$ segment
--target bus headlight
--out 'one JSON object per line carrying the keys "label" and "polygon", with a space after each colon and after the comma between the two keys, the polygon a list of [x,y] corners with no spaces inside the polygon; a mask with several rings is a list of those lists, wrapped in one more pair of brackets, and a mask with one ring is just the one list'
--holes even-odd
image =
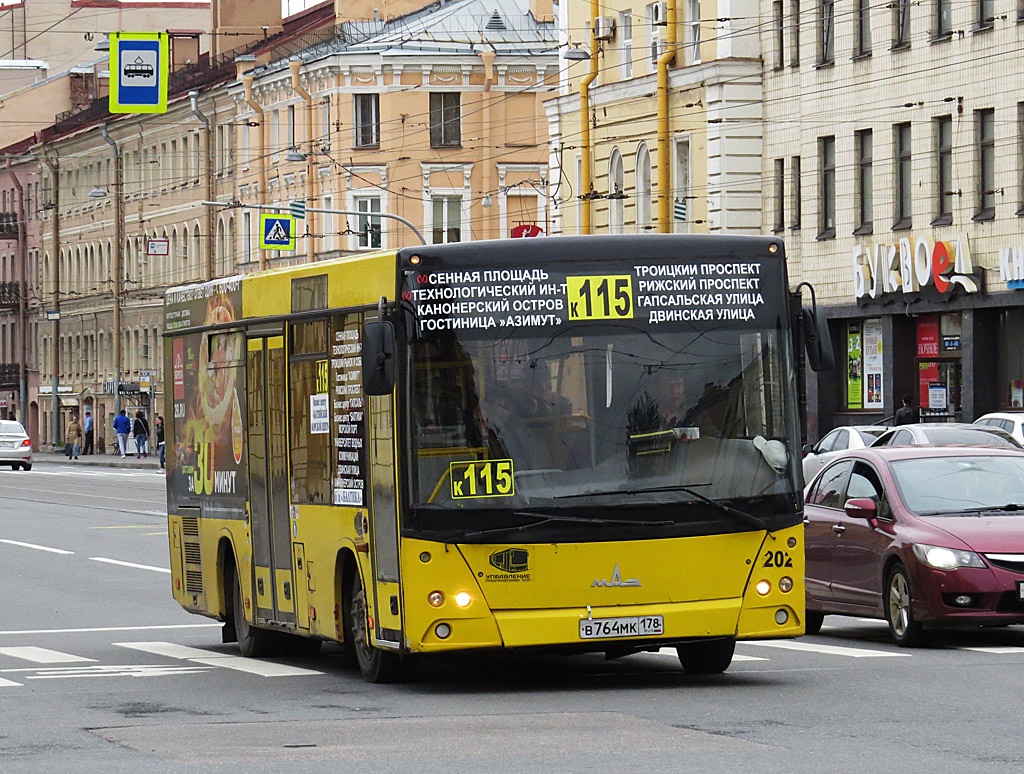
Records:
{"label": "bus headlight", "polygon": [[461,608],[467,607],[472,600],[470,594],[463,592],[459,592],[454,597],[456,604]]}
{"label": "bus headlight", "polygon": [[759,595],[764,596],[770,593],[771,589],[771,583],[767,580],[761,580],[756,583],[755,590]]}

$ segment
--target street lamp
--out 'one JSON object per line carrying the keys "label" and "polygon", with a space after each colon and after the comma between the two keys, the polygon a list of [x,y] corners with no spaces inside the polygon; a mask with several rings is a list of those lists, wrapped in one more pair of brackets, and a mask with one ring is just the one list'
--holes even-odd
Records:
{"label": "street lamp", "polygon": [[96,185],[89,193],[90,198],[103,198],[107,196],[107,191],[102,188]]}
{"label": "street lamp", "polygon": [[307,155],[301,152],[293,146],[285,156],[285,161],[299,163],[307,161]]}

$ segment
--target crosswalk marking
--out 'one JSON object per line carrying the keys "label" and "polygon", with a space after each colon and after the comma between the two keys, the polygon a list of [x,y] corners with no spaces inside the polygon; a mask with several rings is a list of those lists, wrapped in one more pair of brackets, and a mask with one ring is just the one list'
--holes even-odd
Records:
{"label": "crosswalk marking", "polygon": [[1024,654],[1024,647],[1004,646],[961,646],[954,649],[960,650],[980,652],[992,654]]}
{"label": "crosswalk marking", "polygon": [[1,678],[0,679],[0,687],[18,687],[23,684]]}
{"label": "crosswalk marking", "polygon": [[43,664],[67,663],[76,662],[93,662],[95,659],[72,655],[44,648],[29,646],[19,647],[0,647],[0,654]]}
{"label": "crosswalk marking", "polygon": [[212,668],[198,665],[192,666],[162,665],[95,665],[97,666],[48,668],[34,670],[34,674],[26,676],[26,679],[38,680],[101,677],[149,677],[186,674],[195,674],[207,672]]}
{"label": "crosswalk marking", "polygon": [[886,657],[907,657],[911,654],[894,652],[814,644],[805,642],[789,641],[745,641],[742,645],[765,647],[857,658]]}
{"label": "crosswalk marking", "polygon": [[205,650],[164,642],[128,642],[126,643],[113,643],[114,645],[172,658],[185,660],[196,663],[220,667],[267,677],[293,676],[323,674],[318,671],[226,654],[220,654]]}

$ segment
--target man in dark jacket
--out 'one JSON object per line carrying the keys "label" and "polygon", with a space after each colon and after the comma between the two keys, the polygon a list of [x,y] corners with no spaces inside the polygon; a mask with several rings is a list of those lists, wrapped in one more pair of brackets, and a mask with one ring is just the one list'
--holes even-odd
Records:
{"label": "man in dark jacket", "polygon": [[913,399],[912,395],[908,393],[903,396],[902,401],[902,406],[895,412],[894,421],[894,425],[916,424],[920,421],[918,409],[913,404]]}

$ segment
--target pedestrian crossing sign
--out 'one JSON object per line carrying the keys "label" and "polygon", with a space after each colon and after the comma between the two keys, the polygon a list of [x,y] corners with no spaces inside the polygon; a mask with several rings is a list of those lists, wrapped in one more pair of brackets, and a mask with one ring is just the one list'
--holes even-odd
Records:
{"label": "pedestrian crossing sign", "polygon": [[294,217],[292,215],[277,213],[273,214],[260,214],[260,232],[259,249],[288,250],[294,250],[296,245]]}

